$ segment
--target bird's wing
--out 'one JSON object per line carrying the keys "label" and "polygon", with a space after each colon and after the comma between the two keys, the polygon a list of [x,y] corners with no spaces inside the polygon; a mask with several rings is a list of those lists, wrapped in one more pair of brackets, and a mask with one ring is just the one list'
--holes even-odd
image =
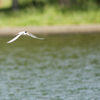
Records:
{"label": "bird's wing", "polygon": [[12,42],[19,38],[22,34],[18,34],[16,37],[6,43],[11,43]]}
{"label": "bird's wing", "polygon": [[28,36],[39,39],[43,40],[45,38],[39,38],[34,35],[30,33],[29,32]]}

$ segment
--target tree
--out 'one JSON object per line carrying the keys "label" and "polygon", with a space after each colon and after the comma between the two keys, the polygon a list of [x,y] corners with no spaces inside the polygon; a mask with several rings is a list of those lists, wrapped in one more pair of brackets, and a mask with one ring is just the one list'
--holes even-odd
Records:
{"label": "tree", "polygon": [[66,6],[73,4],[77,4],[77,0],[59,0],[60,5],[63,6],[68,5]]}
{"label": "tree", "polygon": [[18,8],[18,0],[13,0],[13,10],[17,10]]}

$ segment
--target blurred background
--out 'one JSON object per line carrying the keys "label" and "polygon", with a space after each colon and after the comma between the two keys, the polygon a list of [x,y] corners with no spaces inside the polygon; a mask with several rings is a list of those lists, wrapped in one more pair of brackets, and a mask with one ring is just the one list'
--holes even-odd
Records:
{"label": "blurred background", "polygon": [[[99,26],[95,28],[94,24],[100,24],[100,0],[0,0],[0,100],[100,100],[100,34],[95,33],[98,31],[92,31],[92,28],[96,30],[100,29]],[[16,36],[16,33],[24,30],[35,33],[35,29],[38,30],[40,29],[40,37],[45,38],[44,40],[33,39],[33,38],[26,36],[21,36],[15,41],[9,44],[7,42]],[[43,31],[46,27],[44,26],[52,27],[50,28],[52,31],[49,35],[44,35]],[[81,32],[88,29],[87,24],[91,24],[94,26],[89,28],[88,32],[92,34],[85,33],[80,35]],[[75,34],[66,34],[67,30],[71,31],[71,33],[73,29],[73,33],[78,32]],[[69,28],[66,29],[67,24],[71,27],[76,25],[79,27]],[[59,36],[58,34],[54,35],[54,31],[60,32]],[[53,25],[58,27],[56,29],[52,28]],[[81,31],[76,32],[78,28]],[[3,36],[5,32],[7,36]],[[83,29],[81,25],[85,26]],[[8,33],[13,33],[9,35],[7,35]]]}
{"label": "blurred background", "polygon": [[0,25],[1,27],[6,26],[32,26],[37,25],[35,26],[48,25],[58,25],[81,24],[89,24],[100,23],[100,17],[99,19],[100,13],[100,1],[98,0],[63,0],[6,0],[0,0]]}

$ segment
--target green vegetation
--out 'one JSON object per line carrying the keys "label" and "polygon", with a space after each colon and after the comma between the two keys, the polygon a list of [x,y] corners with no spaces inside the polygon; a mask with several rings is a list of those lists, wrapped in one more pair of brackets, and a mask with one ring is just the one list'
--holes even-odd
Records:
{"label": "green vegetation", "polygon": [[100,9],[98,5],[94,3],[89,3],[88,6],[84,5],[82,6],[78,6],[64,7],[61,8],[58,4],[54,4],[52,5],[48,4],[42,7],[35,7],[32,5],[27,6],[23,7],[19,7],[21,8],[17,11],[12,11],[11,9],[7,9],[3,10],[1,8],[0,13],[0,27],[11,26],[9,27],[16,26],[40,26],[45,25],[43,26],[48,25],[63,25],[80,24],[96,24],[100,23]]}

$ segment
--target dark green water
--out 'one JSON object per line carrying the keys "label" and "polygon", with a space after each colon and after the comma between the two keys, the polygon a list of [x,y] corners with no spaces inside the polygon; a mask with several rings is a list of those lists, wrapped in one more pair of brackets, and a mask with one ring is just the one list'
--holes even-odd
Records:
{"label": "dark green water", "polygon": [[0,100],[100,100],[100,35],[98,34],[91,35],[75,35],[45,36],[45,40],[41,41],[41,40],[34,39],[30,37],[25,36],[21,36],[19,39],[14,42],[10,44],[5,43],[14,37],[0,37]]}

